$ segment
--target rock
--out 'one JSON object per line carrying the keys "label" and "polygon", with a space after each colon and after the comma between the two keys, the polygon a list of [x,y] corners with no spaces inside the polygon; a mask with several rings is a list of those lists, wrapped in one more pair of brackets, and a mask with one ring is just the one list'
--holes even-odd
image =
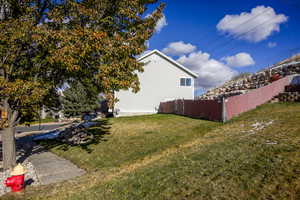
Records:
{"label": "rock", "polygon": [[56,139],[59,141],[72,145],[78,145],[87,144],[93,141],[94,137],[93,134],[89,133],[83,125],[77,125],[79,126],[75,126],[68,128],[61,132],[60,133]]}
{"label": "rock", "polygon": [[274,68],[265,69],[265,70],[249,76],[245,78],[237,80],[226,82],[223,86],[209,90],[208,92],[197,98],[203,100],[218,100],[224,97],[229,97],[244,94],[250,91],[267,85],[279,79],[292,74],[300,74],[300,64],[298,63],[296,64],[292,62],[282,65],[272,67]]}

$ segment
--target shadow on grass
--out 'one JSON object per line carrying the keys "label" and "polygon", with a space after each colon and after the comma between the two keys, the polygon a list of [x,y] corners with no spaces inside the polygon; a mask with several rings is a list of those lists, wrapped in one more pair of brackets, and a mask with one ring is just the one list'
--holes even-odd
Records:
{"label": "shadow on grass", "polygon": [[24,137],[19,139],[16,141],[17,147],[18,160],[16,161],[22,163],[27,158],[32,155],[42,153],[50,150],[54,148],[58,148],[60,150],[66,151],[70,149],[72,147],[77,147],[89,153],[91,153],[93,150],[92,146],[107,141],[104,137],[105,135],[109,135],[110,133],[111,124],[106,120],[101,120],[96,124],[91,127],[87,128],[88,132],[94,136],[93,139],[89,143],[81,145],[72,145],[64,143],[54,139],[50,140],[45,140],[37,142],[34,142],[31,136]]}
{"label": "shadow on grass", "polygon": [[110,133],[111,124],[109,123],[107,119],[103,120],[97,122],[99,123],[88,128],[87,129],[88,132],[94,136],[93,138],[94,139],[89,142],[85,144],[79,145],[72,145],[61,142],[57,140],[54,140],[42,141],[38,143],[43,146],[45,149],[49,150],[53,148],[56,148],[60,150],[67,151],[72,147],[78,147],[85,151],[89,153],[91,153],[93,150],[92,146],[95,145],[99,144],[99,143],[107,141],[108,140],[104,138],[105,135],[109,135]]}

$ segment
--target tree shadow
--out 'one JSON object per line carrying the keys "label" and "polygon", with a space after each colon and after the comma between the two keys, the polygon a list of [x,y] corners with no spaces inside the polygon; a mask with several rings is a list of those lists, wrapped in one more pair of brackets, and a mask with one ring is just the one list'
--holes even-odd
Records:
{"label": "tree shadow", "polygon": [[102,119],[104,120],[98,121],[96,122],[98,123],[88,128],[87,129],[88,132],[94,136],[92,140],[89,142],[85,144],[77,145],[68,144],[57,140],[50,140],[39,142],[39,144],[43,146],[45,149],[49,150],[53,148],[56,148],[60,150],[67,151],[72,147],[79,147],[89,153],[91,153],[93,150],[92,146],[95,145],[99,144],[99,143],[107,141],[107,139],[105,139],[105,135],[109,135],[110,133],[110,131],[111,125],[107,119]]}
{"label": "tree shadow", "polygon": [[[16,139],[16,162],[19,163],[23,163],[30,155],[35,154],[41,153],[46,151],[45,149],[33,142],[30,136],[26,136],[18,139]],[[3,157],[2,155],[3,149],[2,142],[0,142],[0,161],[3,161]],[[3,170],[3,166],[1,166],[0,169],[1,173]]]}
{"label": "tree shadow", "polygon": [[19,155],[17,161],[21,163],[29,157],[34,154],[37,154],[48,151],[54,148],[61,150],[66,151],[73,147],[78,147],[87,152],[88,153],[92,153],[93,149],[93,146],[99,144],[99,143],[107,141],[107,139],[105,139],[105,135],[109,135],[110,133],[111,124],[109,123],[107,119],[102,119],[104,120],[99,121],[94,125],[88,128],[87,129],[88,132],[94,136],[92,140],[88,143],[80,145],[73,145],[61,142],[61,141],[54,139],[50,139],[46,140],[38,141],[37,142],[33,141],[33,136],[29,136],[18,139],[16,143],[18,155]]}
{"label": "tree shadow", "polygon": [[32,137],[28,136],[26,137],[20,138],[16,140],[16,147],[17,159],[17,163],[22,163],[29,157],[34,154],[37,154],[42,153],[46,151],[42,146],[36,144],[32,139]]}

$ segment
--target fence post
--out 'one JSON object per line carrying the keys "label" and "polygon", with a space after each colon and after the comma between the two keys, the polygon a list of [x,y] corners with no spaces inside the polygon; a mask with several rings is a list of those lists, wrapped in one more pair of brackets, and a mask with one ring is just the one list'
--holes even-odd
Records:
{"label": "fence post", "polygon": [[226,98],[224,97],[222,97],[222,121],[224,124],[227,120],[227,116],[226,105]]}
{"label": "fence post", "polygon": [[182,101],[183,102],[182,105],[183,106],[182,111],[182,115],[185,115],[184,110],[184,104],[185,102],[183,98]]}

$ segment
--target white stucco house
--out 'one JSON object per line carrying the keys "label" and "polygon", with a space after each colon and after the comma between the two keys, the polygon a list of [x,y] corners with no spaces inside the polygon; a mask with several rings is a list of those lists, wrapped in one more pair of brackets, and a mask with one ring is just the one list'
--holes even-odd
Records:
{"label": "white stucco house", "polygon": [[150,114],[157,113],[160,102],[177,99],[194,99],[194,83],[198,75],[188,69],[168,56],[157,50],[153,50],[139,58],[138,61],[144,63],[144,73],[138,73],[140,84],[140,90],[138,93],[134,93],[129,90],[123,90],[115,93],[115,97],[119,99],[114,108],[118,111],[118,116],[135,115]]}

